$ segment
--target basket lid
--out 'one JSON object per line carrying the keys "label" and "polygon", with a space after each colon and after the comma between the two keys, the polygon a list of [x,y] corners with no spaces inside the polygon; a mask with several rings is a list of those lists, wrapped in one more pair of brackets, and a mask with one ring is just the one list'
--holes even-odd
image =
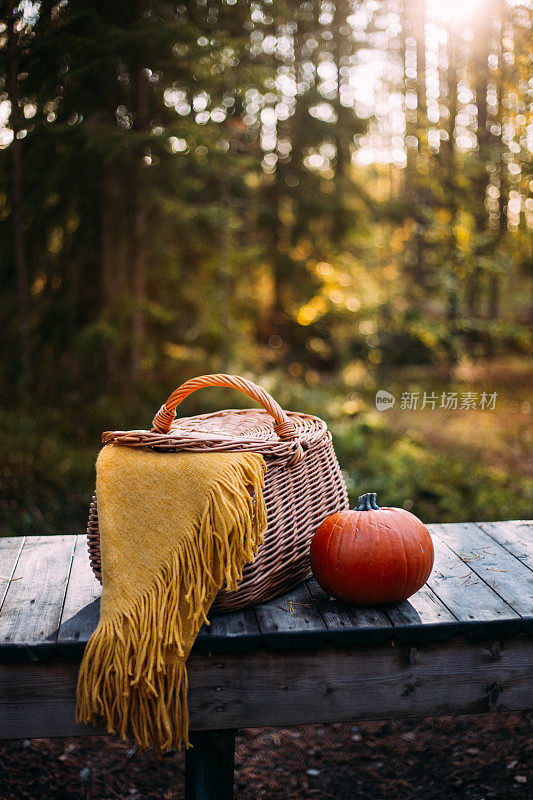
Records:
{"label": "basket lid", "polygon": [[[284,411],[268,392],[249,380],[236,375],[210,374],[189,380],[175,390],[161,407],[153,419],[151,431],[142,430],[105,432],[102,437],[103,443],[170,451],[189,450],[201,450],[222,451],[239,450],[256,451],[269,458],[283,459],[289,466],[302,460],[305,451],[316,445],[325,437],[330,437],[324,422],[318,418],[308,415]],[[210,386],[218,386],[237,389],[258,402],[264,409],[229,410],[175,420],[176,408],[191,392]]]}
{"label": "basket lid", "polygon": [[289,440],[281,439],[276,429],[275,419],[264,409],[229,409],[211,413],[174,419],[167,433],[146,430],[106,431],[101,438],[104,443],[136,447],[148,447],[152,449],[170,452],[185,451],[251,451],[261,453],[265,458],[286,460],[293,463],[329,435],[325,421],[314,416],[295,412],[284,412],[287,418],[293,423],[296,435]]}

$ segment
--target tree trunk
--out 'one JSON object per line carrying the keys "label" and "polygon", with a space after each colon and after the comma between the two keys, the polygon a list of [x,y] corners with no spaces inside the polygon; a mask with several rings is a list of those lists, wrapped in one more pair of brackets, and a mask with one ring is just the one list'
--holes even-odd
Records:
{"label": "tree trunk", "polygon": [[415,177],[417,153],[417,142],[416,109],[410,107],[408,103],[409,97],[416,92],[416,78],[412,76],[409,70],[410,65],[415,56],[415,51],[408,44],[408,40],[414,37],[414,20],[418,11],[419,0],[404,0],[402,7],[401,32],[401,50],[403,65],[403,78],[404,100],[406,158],[405,179],[405,191],[409,201],[409,213],[413,213]]}
{"label": "tree trunk", "polygon": [[[285,283],[286,277],[282,249],[286,234],[280,212],[284,198],[284,191],[287,187],[284,183],[285,166],[278,161],[271,183],[264,188],[264,197],[265,217],[263,222],[266,232],[266,244],[271,284],[270,300],[261,317],[257,332],[259,339],[267,343],[272,336],[280,336],[284,338],[286,331],[285,300]],[[289,138],[291,134],[289,121],[283,122],[283,134],[285,138]]]}
{"label": "tree trunk", "polygon": [[232,286],[229,255],[230,251],[230,232],[231,206],[232,201],[228,184],[228,177],[224,172],[220,178],[220,212],[218,230],[219,237],[217,283],[218,309],[218,316],[220,332],[220,349],[219,354],[221,371],[225,373],[231,371],[233,347],[232,315],[230,305],[232,294]]}
{"label": "tree trunk", "polygon": [[[416,70],[417,74],[416,83],[417,98],[416,121],[416,134],[418,141],[418,155],[424,154],[429,158],[427,150],[427,123],[426,70],[426,42],[425,35],[426,13],[426,0],[415,0],[413,19],[413,32],[416,42]],[[415,177],[416,226],[415,235],[415,252],[414,275],[417,286],[423,287],[425,282],[425,250],[426,244],[425,231],[426,227],[422,208],[428,201],[417,170]]]}
{"label": "tree trunk", "polygon": [[337,73],[337,91],[335,101],[335,108],[337,115],[337,123],[334,129],[334,137],[336,150],[335,167],[335,182],[336,204],[333,216],[332,233],[332,242],[338,245],[341,241],[346,231],[348,220],[345,200],[347,193],[348,176],[351,162],[351,136],[347,129],[348,115],[352,113],[346,110],[341,102],[341,92],[343,79],[341,70],[348,64],[352,48],[347,19],[350,13],[350,4],[345,0],[336,0],[335,5],[334,39],[333,48]]}
{"label": "tree trunk", "polygon": [[455,126],[457,111],[457,36],[453,19],[448,26],[448,60],[446,76],[447,97],[449,114],[447,130],[448,138],[443,148],[445,157],[445,174],[448,205],[450,216],[448,246],[448,278],[449,282],[448,297],[449,360],[452,368],[458,361],[457,342],[457,322],[459,301],[457,267],[457,250],[455,232],[458,205],[457,192],[455,153]]}
{"label": "tree trunk", "polygon": [[[116,306],[116,299],[117,283],[116,279],[117,257],[113,233],[111,204],[112,200],[112,179],[108,168],[104,167],[102,173],[100,185],[100,270],[102,309],[104,318],[109,321],[112,317],[113,310]],[[105,349],[105,369],[107,382],[113,384],[117,379],[117,356],[115,343],[110,340]]]}
{"label": "tree trunk", "polygon": [[489,247],[488,242],[484,242],[483,237],[487,238],[489,221],[485,204],[489,179],[487,166],[490,162],[490,133],[487,126],[488,119],[487,96],[489,72],[488,62],[492,41],[491,29],[492,11],[492,0],[488,0],[486,12],[479,17],[474,44],[474,55],[473,59],[477,113],[477,156],[476,171],[473,183],[474,218],[476,235],[478,240],[474,249],[475,262],[469,277],[467,293],[467,305],[470,318],[479,317],[480,283],[482,270],[479,264],[479,258],[485,255]]}
{"label": "tree trunk", "polygon": [[[427,151],[426,52],[425,32],[426,12],[426,0],[403,0],[401,46],[404,74],[404,97],[406,161],[405,176],[405,197],[407,201],[407,214],[414,220],[415,226],[411,247],[406,248],[408,259],[407,269],[411,272],[415,292],[421,293],[424,280],[425,227],[422,209],[427,202],[419,175],[418,158],[422,151]],[[416,109],[408,106],[408,97],[416,95]],[[415,40],[415,45],[408,43],[411,38]],[[416,77],[412,72],[416,62]]]}
{"label": "tree trunk", "polygon": [[[132,185],[132,222],[131,231],[132,257],[131,288],[133,304],[131,323],[131,375],[134,380],[138,379],[140,373],[145,333],[144,309],[146,290],[146,239],[147,225],[143,186],[143,160],[145,153],[143,147],[138,147],[131,175]],[[134,128],[139,134],[146,130],[148,111],[147,107],[148,97],[147,76],[145,72],[140,47],[137,45],[137,55],[134,66],[135,117]],[[144,0],[137,0],[135,7],[135,21],[140,24],[143,14]]]}
{"label": "tree trunk", "polygon": [[15,4],[14,0],[9,0],[7,12],[7,32],[9,47],[9,73],[8,84],[11,107],[10,122],[14,135],[11,146],[12,222],[14,263],[17,277],[18,303],[18,324],[20,375],[23,385],[27,385],[31,378],[29,328],[28,274],[23,223],[23,173],[21,140],[16,137],[21,127],[20,100],[18,82],[18,49],[16,25]]}
{"label": "tree trunk", "polygon": [[275,220],[272,232],[272,255],[273,277],[273,298],[269,326],[270,335],[279,335],[284,341],[286,334],[286,320],[285,302],[286,274],[287,270],[285,257],[282,251],[285,234],[283,223],[281,217],[281,207],[283,200],[283,189],[281,185],[281,178],[277,170],[276,179],[275,194],[273,200],[273,207],[275,211]]}
{"label": "tree trunk", "polygon": [[[500,250],[506,237],[508,223],[507,214],[508,192],[509,192],[507,163],[503,157],[507,147],[503,139],[504,133],[504,119],[503,96],[506,77],[504,73],[505,63],[503,56],[503,41],[506,18],[506,9],[505,0],[498,0],[498,9],[500,17],[499,53],[499,68],[497,80],[497,117],[499,125],[498,145],[498,161],[499,183],[497,246]],[[497,271],[493,271],[490,278],[487,314],[489,319],[494,320],[499,317],[500,276]]]}
{"label": "tree trunk", "polygon": [[138,379],[140,373],[145,332],[144,307],[145,300],[146,272],[145,240],[147,225],[141,185],[142,179],[142,164],[139,159],[134,167],[132,175],[132,258],[131,288],[133,304],[131,323],[131,374],[133,379]]}

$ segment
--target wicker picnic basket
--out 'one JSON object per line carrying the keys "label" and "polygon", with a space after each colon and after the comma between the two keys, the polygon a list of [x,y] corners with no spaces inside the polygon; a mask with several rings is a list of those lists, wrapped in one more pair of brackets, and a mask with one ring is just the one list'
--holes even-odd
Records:
{"label": "wicker picnic basket", "polygon": [[[249,451],[262,454],[267,464],[264,495],[267,509],[267,531],[255,561],[244,569],[243,579],[237,591],[220,590],[212,607],[215,611],[226,612],[269,600],[287,591],[309,574],[309,546],[312,535],[325,517],[348,506],[347,492],[325,422],[314,416],[284,411],[268,393],[253,383],[238,376],[215,374],[202,376],[188,381],[176,390],[163,405],[154,418],[151,431],[140,430],[105,432],[102,437],[103,443],[168,451]],[[218,386],[238,389],[258,402],[263,409],[229,410],[175,419],[176,408],[192,391],[209,386]],[[96,576],[101,582],[101,561],[96,496],[93,496],[87,530],[90,562]]]}

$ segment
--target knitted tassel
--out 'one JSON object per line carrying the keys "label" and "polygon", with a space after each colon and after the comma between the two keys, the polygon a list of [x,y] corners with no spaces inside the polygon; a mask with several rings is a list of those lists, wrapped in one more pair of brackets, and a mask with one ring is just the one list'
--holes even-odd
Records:
{"label": "knitted tassel", "polygon": [[[172,748],[188,747],[187,673],[185,662],[197,634],[217,593],[225,582],[228,589],[237,589],[244,565],[254,560],[266,528],[266,510],[262,495],[264,462],[259,455],[245,453],[221,454],[156,454],[117,448],[103,459],[107,446],[99,458],[102,475],[97,474],[103,565],[103,591],[101,619],[86,647],[79,675],[77,691],[77,718],[79,722],[96,724],[104,717],[109,734],[117,732],[124,738],[130,731],[141,747],[151,746],[164,752]],[[151,581],[142,592],[125,593],[120,576],[133,568],[129,549],[124,555],[112,542],[132,537],[133,524],[139,537],[151,540],[150,554],[158,553],[158,535],[163,542],[162,551],[170,549],[168,556],[154,573]],[[172,510],[181,508],[179,486],[182,479],[190,483],[191,458],[201,462],[200,478],[210,475],[201,513],[198,518],[182,521],[182,530],[168,531],[169,522],[179,527],[179,519],[172,517]],[[148,531],[144,519],[137,525],[137,505],[129,512],[117,507],[125,499],[121,494],[124,475],[131,481],[133,469],[137,495],[149,492],[142,502],[161,504]],[[169,459],[173,459],[171,483],[164,481],[160,496],[154,498],[154,483],[166,469]],[[111,577],[107,596],[106,559]],[[144,462],[137,465],[131,456],[132,452]],[[143,559],[142,545],[138,547],[138,559]],[[148,476],[148,485],[144,485],[143,476]],[[140,580],[147,570],[144,564]],[[185,512],[191,508],[185,501]]]}

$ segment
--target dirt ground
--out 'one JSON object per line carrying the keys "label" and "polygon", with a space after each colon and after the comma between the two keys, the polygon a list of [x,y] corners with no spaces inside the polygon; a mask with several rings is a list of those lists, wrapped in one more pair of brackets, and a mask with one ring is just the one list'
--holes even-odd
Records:
{"label": "dirt ground", "polygon": [[[457,718],[436,718],[419,721],[383,722],[301,726],[288,729],[245,730],[239,735],[236,756],[236,800],[301,800],[309,798],[344,800],[467,800],[524,800],[533,798],[533,777],[528,769],[533,761],[533,714],[496,714]],[[132,744],[120,742],[114,738],[91,737],[83,739],[27,740],[0,744],[0,800],[178,800],[183,797],[184,774],[184,753],[174,753],[164,756],[138,752]]]}
{"label": "dirt ground", "polygon": [[379,419],[397,433],[415,432],[429,447],[446,452],[462,451],[471,454],[477,454],[484,463],[505,470],[510,474],[533,476],[533,406],[531,399],[533,384],[533,361],[529,359],[495,359],[489,362],[459,365],[451,378],[439,377],[426,370],[407,369],[404,374],[400,369],[393,375],[399,383],[392,387],[399,399],[402,391],[419,391],[421,399],[424,391],[440,398],[442,391],[472,392],[479,398],[482,392],[497,394],[493,411],[476,409],[445,411],[439,408],[440,399],[436,400],[437,411],[430,407],[422,409],[422,399],[417,410],[402,409],[399,401],[391,411],[379,414]]}

